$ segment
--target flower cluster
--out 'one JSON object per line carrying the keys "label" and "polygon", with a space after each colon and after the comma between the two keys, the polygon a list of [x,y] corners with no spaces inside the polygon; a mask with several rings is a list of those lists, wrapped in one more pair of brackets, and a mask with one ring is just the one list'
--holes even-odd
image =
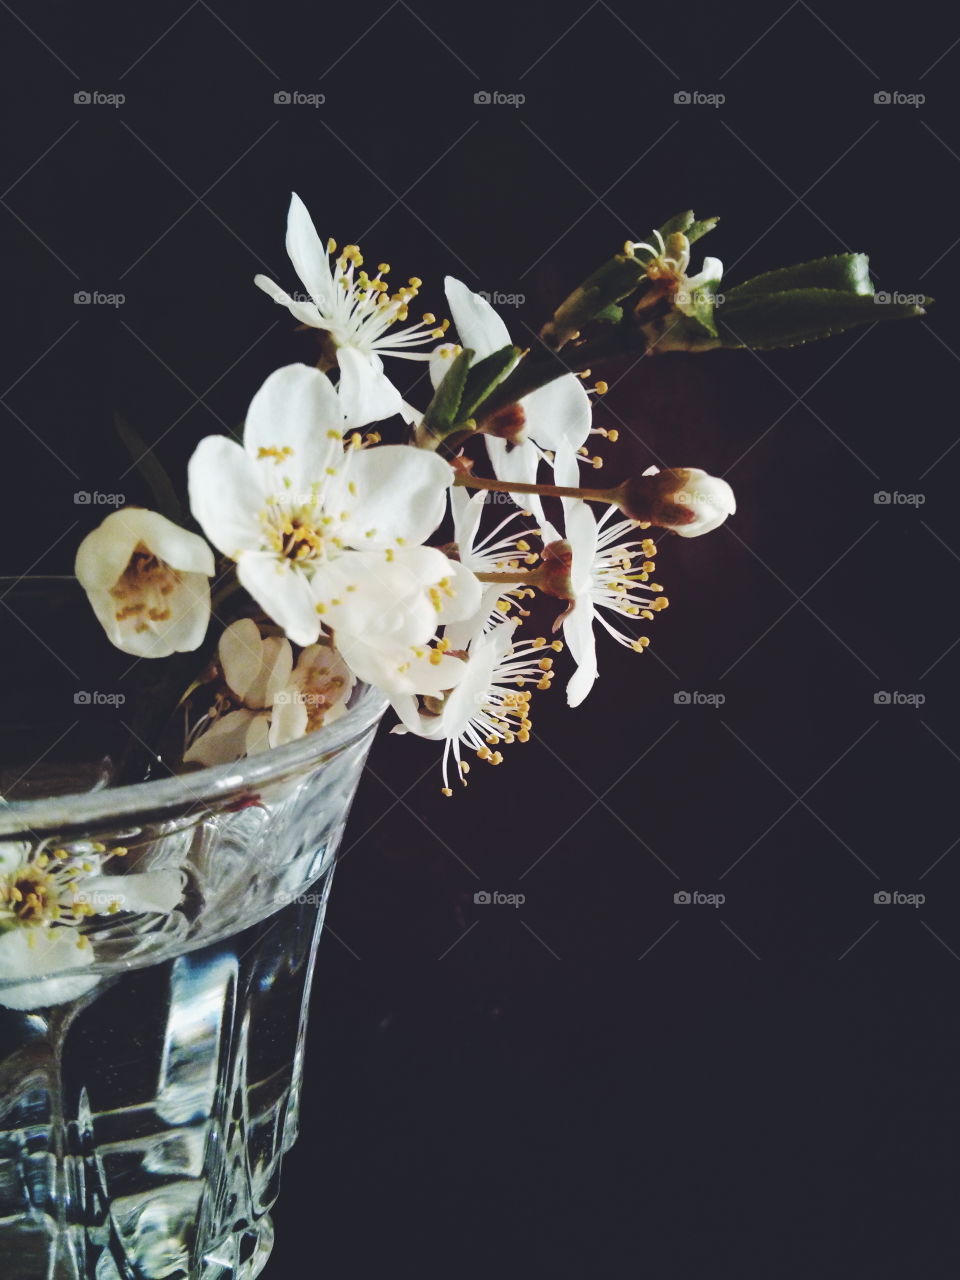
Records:
{"label": "flower cluster", "polygon": [[[491,478],[482,479],[452,439],[440,440],[427,429],[437,415],[408,406],[383,369],[383,356],[428,361],[437,405],[496,368],[485,391],[494,395],[521,357],[502,319],[484,298],[450,277],[445,292],[458,341],[445,341],[447,325],[430,313],[407,325],[421,282],[416,276],[391,293],[385,262],[371,275],[357,246],[322,242],[300,198],[293,196],[288,219],[287,252],[308,295],[296,297],[260,275],[255,282],[304,324],[321,332],[318,364],[291,364],[271,374],[249,404],[241,442],[216,434],[198,442],[188,468],[189,503],[204,538],[151,511],[129,507],[113,512],[78,549],[76,573],[112,643],[142,658],[198,649],[212,617],[210,578],[241,587],[249,603],[220,636],[215,659],[198,680],[207,699],[186,727],[183,764],[210,766],[284,744],[343,714],[357,680],[378,687],[396,709],[402,731],[442,743],[444,790],[450,792],[450,759],[461,782],[469,770],[464,747],[482,761],[500,764],[502,745],[530,739],[532,691],[550,687],[560,640],[526,632],[536,596],[553,604],[552,630],[562,632],[575,664],[566,689],[571,707],[583,701],[597,676],[596,631],[642,654],[649,642],[643,626],[668,604],[654,573],[652,523],[689,535],[711,529],[735,509],[729,485],[692,469],[629,479],[616,491],[581,490],[581,465],[599,466],[588,450],[593,407],[585,370],[556,373],[486,416],[481,394],[462,430],[484,435]],[[662,243],[644,267],[650,279],[669,279],[678,297],[688,260],[666,258]],[[405,420],[406,443],[384,443],[378,426],[396,415]],[[505,496],[495,527],[484,531],[490,488]],[[447,518],[453,540],[431,546]],[[608,507],[597,520],[592,501]]]}
{"label": "flower cluster", "polygon": [[[156,512],[126,507],[111,514],[79,547],[75,571],[112,643],[135,656],[156,658],[211,647],[181,703],[187,708],[183,765],[212,766],[289,742],[344,714],[357,681],[379,688],[400,717],[396,729],[441,743],[444,791],[470,771],[464,750],[485,762],[500,764],[503,745],[530,739],[532,693],[551,686],[557,652],[568,651],[567,702],[575,708],[589,694],[598,676],[598,639],[605,635],[639,655],[649,646],[649,625],[669,603],[657,576],[658,539],[665,529],[687,538],[712,531],[736,510],[730,485],[698,468],[647,468],[606,489],[584,483],[603,464],[587,443],[596,434],[615,444],[617,431],[593,426],[594,398],[609,390],[589,366],[654,352],[744,345],[742,333],[757,333],[752,345],[787,345],[875,319],[864,255],[842,255],[768,273],[720,295],[721,263],[711,257],[691,276],[691,245],[716,225],[686,212],[625,247],[572,292],[542,328],[540,347],[523,351],[486,298],[448,277],[445,294],[454,329],[429,312],[410,319],[423,282],[415,275],[394,289],[386,262],[367,268],[359,246],[321,239],[302,201],[294,194],[287,223],[287,250],[305,293],[293,294],[261,275],[254,282],[319,338],[316,364],[289,364],[269,376],[250,402],[241,441],[215,435],[199,441],[188,467],[189,506],[202,537]],[[427,362],[434,396],[422,410],[407,403],[383,365],[390,358]]]}
{"label": "flower cluster", "polygon": [[[128,848],[86,841],[63,849],[25,841],[0,843],[0,982],[5,982],[0,1003],[13,1008],[32,1008],[77,997],[93,987],[99,979],[86,972],[96,961],[89,937],[113,917],[169,915],[179,903],[183,893],[180,873],[163,870],[104,875],[105,864],[127,857]],[[6,980],[16,980],[17,985],[6,986]]]}

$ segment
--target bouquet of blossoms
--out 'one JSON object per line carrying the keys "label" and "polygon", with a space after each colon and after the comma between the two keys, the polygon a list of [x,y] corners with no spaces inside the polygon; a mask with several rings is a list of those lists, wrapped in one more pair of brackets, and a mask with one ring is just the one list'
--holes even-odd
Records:
{"label": "bouquet of blossoms", "polygon": [[[912,304],[876,306],[866,256],[846,253],[771,271],[720,292],[722,264],[711,256],[691,275],[691,249],[717,222],[682,213],[606,260],[554,310],[531,350],[515,342],[489,301],[453,277],[445,282],[451,320],[411,314],[423,283],[416,276],[393,286],[388,263],[367,266],[358,246],[321,240],[302,201],[292,197],[285,244],[305,292],[291,293],[261,275],[255,283],[317,337],[315,364],[290,364],[271,374],[252,398],[240,441],[218,434],[199,441],[189,463],[187,490],[195,529],[182,528],[167,512],[126,506],[113,512],[79,545],[75,573],[112,644],[142,659],[195,654],[185,678],[182,657],[171,669],[164,760],[181,772],[231,762],[293,742],[343,715],[364,685],[379,689],[397,714],[395,729],[439,744],[444,795],[466,782],[473,760],[500,765],[503,746],[530,740],[534,694],[550,686],[562,663],[569,706],[585,700],[598,676],[598,641],[611,640],[642,655],[653,620],[669,604],[655,566],[663,532],[692,538],[714,529],[736,511],[731,485],[695,467],[650,468],[601,487],[590,439],[598,434],[615,444],[616,432],[592,427],[592,399],[608,391],[600,374],[648,354],[789,346],[876,321],[923,313]],[[180,873],[133,871],[124,846],[52,847],[29,841],[0,844],[0,978],[78,966],[91,915],[169,913],[183,893]],[[422,409],[407,403],[384,369],[384,359],[427,362],[434,393]],[[547,604],[548,621],[532,624],[534,598]]]}
{"label": "bouquet of blossoms", "polygon": [[[616,432],[591,427],[592,398],[608,390],[592,370],[651,353],[791,345],[882,318],[921,313],[916,305],[875,307],[866,257],[848,253],[764,274],[720,294],[721,262],[710,256],[690,275],[691,246],[716,225],[685,212],[605,262],[562,303],[542,328],[540,348],[524,350],[485,298],[449,276],[445,292],[452,320],[410,316],[423,283],[416,276],[394,287],[387,262],[368,267],[358,245],[322,241],[303,202],[294,194],[288,213],[286,248],[305,293],[291,293],[262,275],[255,284],[317,335],[317,364],[292,364],[273,373],[251,399],[241,442],[221,435],[200,440],[188,467],[189,505],[201,533],[186,530],[156,511],[125,507],[109,515],[79,547],[75,571],[112,643],[130,654],[153,658],[200,649],[219,622],[216,651],[181,697],[185,715],[183,766],[220,764],[291,741],[343,714],[357,680],[381,689],[400,719],[396,729],[441,743],[444,794],[471,769],[466,754],[499,765],[502,746],[530,738],[532,692],[550,686],[558,652],[568,650],[567,703],[581,704],[596,680],[598,634],[643,654],[649,624],[669,602],[656,576],[657,535],[666,530],[688,538],[712,531],[736,510],[731,486],[695,467],[650,468],[609,487],[597,487],[590,435],[616,440]],[[384,369],[384,358],[427,362],[434,392],[423,410],[406,403]],[[529,602],[539,593],[556,603],[550,635],[529,634]]]}

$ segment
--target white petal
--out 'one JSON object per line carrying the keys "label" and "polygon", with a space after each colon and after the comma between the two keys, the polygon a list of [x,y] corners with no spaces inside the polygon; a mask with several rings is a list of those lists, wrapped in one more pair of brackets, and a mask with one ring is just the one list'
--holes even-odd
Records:
{"label": "white petal", "polygon": [[[539,464],[539,455],[536,447],[530,440],[511,446],[501,438],[487,435],[485,439],[489,458],[497,478],[505,482],[536,483]],[[512,499],[522,510],[529,511],[542,526],[546,519],[540,496],[535,494],[516,494]]]}
{"label": "white petal", "polygon": [[262,663],[262,640],[258,628],[251,618],[236,620],[225,629],[218,644],[218,659],[225,681],[229,687],[242,701],[246,701],[246,694],[258,677]]}
{"label": "white petal", "polygon": [[314,328],[326,328],[325,323],[315,303],[296,300],[278,285],[263,274],[257,274],[254,278],[254,283],[277,303],[286,307],[291,314],[301,323]]}
{"label": "white petal", "polygon": [[210,581],[205,574],[182,573],[172,592],[162,599],[169,616],[155,620],[137,615],[124,618],[122,605],[110,591],[88,591],[91,606],[112,644],[122,651],[140,657],[153,659],[195,650],[203,641],[211,613]]}
{"label": "white petal", "polygon": [[592,405],[581,380],[574,374],[568,374],[554,380],[524,397],[521,403],[526,419],[526,434],[542,448],[554,450],[566,445],[578,450],[583,445],[588,436],[592,420]]}
{"label": "white petal", "polygon": [[260,552],[244,552],[237,562],[237,576],[240,583],[275,623],[280,626],[290,640],[301,646],[312,644],[317,640],[320,630],[320,620],[315,608],[316,602],[303,570],[270,553]]}
{"label": "white petal", "polygon": [[112,512],[81,543],[76,555],[75,574],[86,590],[107,589],[114,586],[126,568],[133,552],[141,543],[160,558],[176,569],[212,575],[214,571],[214,560],[211,548],[199,536],[181,528],[160,514],[143,508],[125,507]]}
{"label": "white petal", "polygon": [[348,513],[338,533],[345,543],[361,550],[393,548],[404,543],[412,546],[423,542],[437,527],[444,515],[447,490],[453,482],[453,472],[448,464],[434,452],[397,444],[349,452],[336,480],[332,482],[326,504],[330,510]]}
{"label": "white petal", "polygon": [[237,761],[247,754],[247,735],[252,721],[258,714],[244,707],[231,712],[213,722],[211,726],[199,735],[184,754],[184,763],[198,763],[208,767]]}
{"label": "white petal", "polygon": [[464,487],[452,486],[449,491],[449,497],[454,529],[454,540],[462,557],[467,557],[474,545],[487,499],[487,495],[483,490],[471,495]]}
{"label": "white petal", "polygon": [[263,537],[258,515],[264,506],[265,495],[261,479],[261,470],[240,445],[225,436],[208,436],[199,443],[188,464],[188,486],[191,511],[209,539],[221,552],[234,559],[243,551],[261,548]]}
{"label": "white petal", "polygon": [[475,616],[480,609],[483,592],[483,585],[473,572],[459,561],[448,558],[444,573],[445,585],[441,594],[439,607],[436,613],[436,621],[442,624],[455,623]]}
{"label": "white petal", "polygon": [[28,859],[32,846],[29,841],[1,841],[0,846],[0,875],[7,875],[16,870]]}
{"label": "white petal", "polygon": [[271,711],[269,731],[269,746],[275,747],[294,741],[304,736],[308,726],[308,710],[306,704],[299,695],[301,691],[293,685],[279,692]]}
{"label": "white petal", "polygon": [[293,192],[288,213],[286,240],[287,251],[301,281],[320,308],[326,310],[329,304],[334,286],[326,246],[322,243],[307,209],[298,195]]}
{"label": "white petal", "polygon": [[289,679],[293,668],[292,651],[288,639],[274,636],[262,640],[258,627],[251,619],[241,619],[228,627],[221,638],[218,649],[218,656],[225,679],[231,690],[250,708],[263,708],[270,705],[276,692],[285,686]]}
{"label": "white petal", "polygon": [[[0,934],[0,980],[40,977],[48,973],[89,967],[94,959],[91,947],[77,948],[77,936],[72,929],[64,927],[48,929],[18,927]],[[17,985],[0,987],[0,1005],[15,1009],[35,1009],[77,998],[96,985],[98,980],[94,975],[76,975],[25,982]]]}
{"label": "white petal", "polygon": [[461,345],[474,351],[476,362],[509,344],[511,340],[506,325],[489,303],[457,279],[447,276],[445,282],[446,294],[452,317]]}
{"label": "white petal", "polygon": [[360,428],[374,422],[381,421],[399,413],[403,402],[400,394],[383,372],[380,358],[351,346],[338,346],[337,357],[340,373],[338,392],[347,426],[351,428]]}
{"label": "white petal", "polygon": [[326,468],[337,460],[342,449],[343,413],[337,393],[328,377],[317,369],[303,364],[293,364],[277,370],[266,379],[251,402],[244,428],[244,449],[265,470],[264,487],[298,502],[308,501],[313,486],[322,477]]}
{"label": "white petal", "polygon": [[183,896],[182,878],[179,872],[157,870],[116,876],[91,876],[77,884],[76,900],[88,903],[96,914],[107,914],[114,902],[118,911],[168,914],[176,908]]}
{"label": "white petal", "polygon": [[399,549],[395,552],[347,552],[319,567],[314,574],[311,588],[323,622],[334,629],[339,640],[342,633],[358,636],[390,638],[394,644],[423,644],[435,632],[438,613],[427,592],[445,578],[452,580],[449,560],[437,549],[421,547]]}
{"label": "white petal", "polygon": [[594,608],[591,599],[584,597],[577,600],[572,610],[564,620],[563,631],[570,653],[577,665],[577,669],[569,681],[566,688],[568,706],[575,707],[581,704],[591,690],[598,673],[593,622]]}
{"label": "white petal", "polygon": [[357,678],[384,691],[387,695],[402,701],[403,697],[417,694],[436,695],[458,684],[465,674],[466,665],[462,660],[443,654],[439,661],[431,662],[429,653],[424,649],[415,652],[413,648],[391,648],[367,643],[361,638],[350,636],[340,641],[340,648],[345,660]]}
{"label": "white petal", "polygon": [[438,388],[454,360],[457,344],[446,342],[433,349],[430,355],[429,366],[429,375],[434,389]]}

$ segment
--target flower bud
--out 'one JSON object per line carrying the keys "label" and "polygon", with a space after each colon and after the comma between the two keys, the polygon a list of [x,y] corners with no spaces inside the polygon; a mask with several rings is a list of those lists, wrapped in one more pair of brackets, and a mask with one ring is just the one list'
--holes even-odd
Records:
{"label": "flower bud", "polygon": [[684,537],[693,537],[712,531],[737,509],[733,492],[728,482],[697,468],[675,468],[659,471],[651,471],[639,477],[628,479],[619,489],[619,504],[629,518],[667,528]]}
{"label": "flower bud", "polygon": [[545,544],[541,558],[541,563],[536,572],[537,584],[544,593],[558,599],[571,600],[574,596],[571,574],[573,556],[572,547],[564,538]]}

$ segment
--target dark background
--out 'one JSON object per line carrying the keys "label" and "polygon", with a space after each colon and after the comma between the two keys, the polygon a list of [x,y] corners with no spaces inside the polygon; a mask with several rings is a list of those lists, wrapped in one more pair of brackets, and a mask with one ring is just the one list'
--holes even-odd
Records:
{"label": "dark background", "polygon": [[[80,489],[146,501],[109,425],[120,410],[176,474],[200,436],[237,425],[265,374],[313,348],[251,283],[258,269],[293,287],[282,235],[290,189],[303,195],[321,230],[425,279],[424,304],[443,314],[442,274],[527,300],[503,313],[521,342],[568,289],[620,244],[688,205],[723,222],[702,248],[722,258],[730,280],[846,248],[869,250],[878,288],[937,295],[931,315],[791,352],[647,358],[613,382],[597,420],[622,432],[604,475],[635,461],[704,466],[735,485],[740,511],[722,530],[698,542],[667,541],[657,569],[672,601],[643,660],[607,643],[593,697],[571,714],[559,689],[538,698],[535,739],[452,801],[442,800],[432,747],[382,735],[355,805],[317,968],[302,1137],[287,1161],[268,1280],[295,1275],[560,1276],[954,1277],[960,1260],[958,752],[955,688],[960,560],[956,434],[957,80],[960,23],[929,3],[881,14],[874,5],[719,6],[396,3],[385,5],[27,5],[0,4],[6,127],[0,144],[3,434],[2,573],[68,571],[79,537],[106,512],[73,502]],[[525,894],[521,908],[474,904],[477,890]],[[674,904],[679,890],[725,894],[720,908]],[[721,107],[674,104],[678,90],[726,94]],[[879,890],[925,894],[921,908],[874,903]],[[922,107],[874,103],[878,90],[926,94]],[[521,107],[474,103],[479,90],[525,94]],[[323,107],[274,103],[278,91],[325,94]],[[77,91],[126,94],[123,105],[74,104]],[[125,295],[122,305],[74,303],[78,291]],[[677,692],[723,695],[723,705],[677,703]],[[914,497],[878,505],[876,491]]]}

